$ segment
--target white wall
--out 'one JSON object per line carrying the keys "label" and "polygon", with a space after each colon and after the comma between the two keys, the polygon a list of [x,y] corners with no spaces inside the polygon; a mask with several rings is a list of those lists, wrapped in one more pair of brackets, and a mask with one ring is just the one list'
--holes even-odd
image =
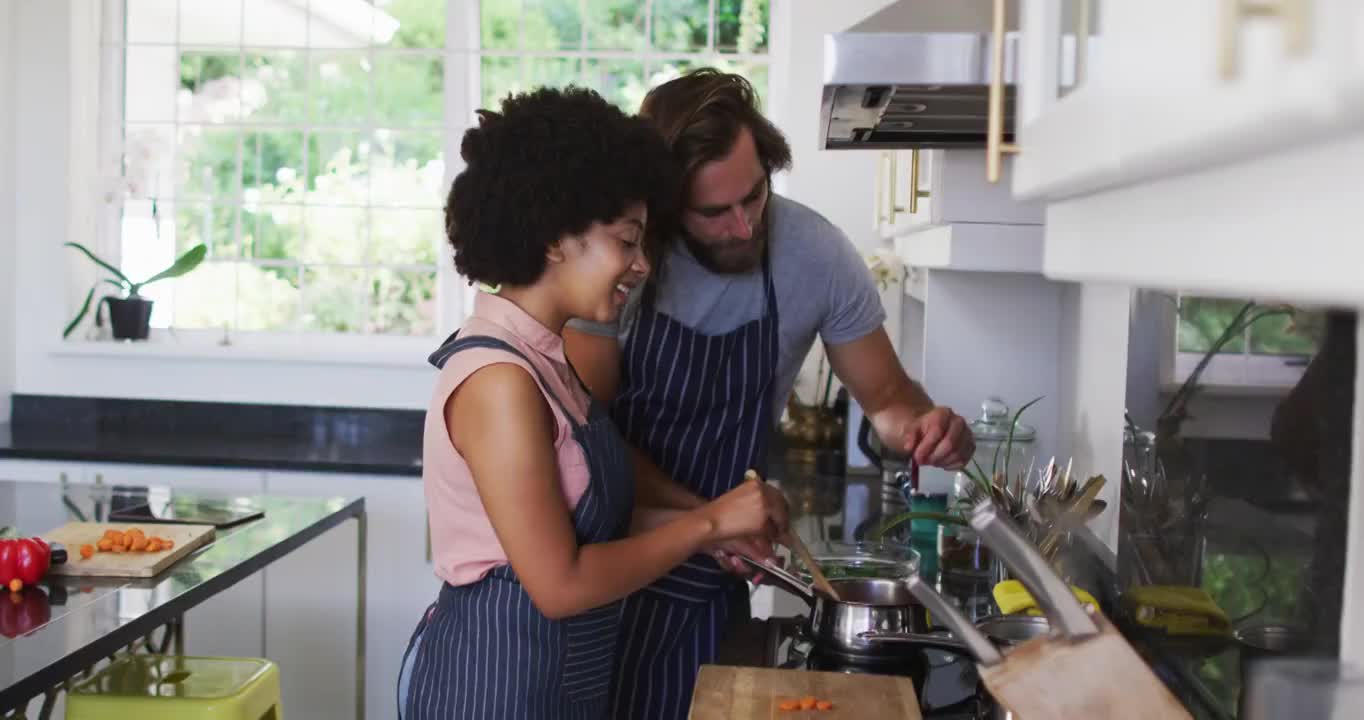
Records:
{"label": "white wall", "polygon": [[15,6],[8,2],[0,2],[0,422],[6,422],[10,415],[10,393],[14,390],[15,374],[15,336],[14,323],[16,298],[15,277],[15,206],[14,161],[15,129],[14,124],[16,109],[15,92],[16,64],[13,52],[16,39]]}
{"label": "white wall", "polygon": [[[1126,402],[1130,291],[1127,286],[1084,284],[1064,286],[1061,302],[1059,385],[1059,438],[1058,457],[1071,457],[1078,472],[1081,468],[1086,475],[1103,474],[1108,480],[1100,496],[1113,508],[1117,508],[1123,449],[1123,413]],[[1115,548],[1117,539],[1116,512],[1106,512],[1092,525],[1095,532]]]}

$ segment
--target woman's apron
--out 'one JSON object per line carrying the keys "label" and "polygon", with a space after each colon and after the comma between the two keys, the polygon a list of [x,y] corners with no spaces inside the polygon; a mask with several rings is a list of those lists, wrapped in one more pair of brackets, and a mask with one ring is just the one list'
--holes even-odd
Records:
{"label": "woman's apron", "polygon": [[[656,309],[652,285],[645,290],[635,328],[623,349],[621,386],[611,412],[626,438],[679,484],[710,500],[737,486],[751,467],[764,475],[773,408],[772,395],[778,355],[778,315],[768,256],[763,256],[766,314],[726,334],[702,335]],[[698,668],[715,660],[723,628],[732,616],[748,613],[746,584],[723,570],[711,557],[698,554],[658,581],[626,599],[611,715],[618,720],[679,720],[686,716]]]}
{"label": "woman's apron", "polygon": [[[598,719],[608,717],[612,673],[624,602],[618,601],[563,620],[549,620],[536,608],[510,566],[500,566],[475,583],[462,586],[445,585],[416,628],[404,656],[398,690],[399,717],[405,720]],[[579,423],[536,371],[539,386],[571,422],[573,438],[583,449],[590,471],[590,482],[571,515],[579,545],[612,541],[628,535],[634,495],[633,474],[627,447],[607,412],[593,402],[586,423]],[[430,359],[440,368],[456,352],[475,347],[499,349],[525,359],[524,355],[504,341],[482,336],[452,337]]]}

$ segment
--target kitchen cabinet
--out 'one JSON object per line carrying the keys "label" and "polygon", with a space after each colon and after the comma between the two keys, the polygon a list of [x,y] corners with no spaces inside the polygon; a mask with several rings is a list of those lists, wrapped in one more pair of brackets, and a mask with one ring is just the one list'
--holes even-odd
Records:
{"label": "kitchen cabinet", "polygon": [[[1248,160],[1321,141],[1364,127],[1358,111],[1364,104],[1364,61],[1355,49],[1364,41],[1364,8],[1352,0],[1236,0],[1191,4],[1175,0],[1123,3],[1098,0],[1024,0],[1020,22],[1022,63],[1018,125],[1019,152],[1013,186],[1017,198],[1052,201]],[[1068,81],[1060,72],[1080,52],[1079,75]]]}
{"label": "kitchen cabinet", "polygon": [[2,459],[0,463],[0,479],[34,482],[82,482],[85,468],[78,463],[66,463],[57,461],[10,459]]}
{"label": "kitchen cabinet", "polygon": [[[429,559],[423,485],[419,478],[322,473],[268,472],[264,492],[277,496],[366,497],[365,620],[364,672],[367,718],[392,717],[398,672],[408,638],[425,608],[434,601],[440,586]],[[354,718],[353,680],[356,660],[357,540],[355,523],[345,523],[266,568],[266,655],[281,665],[285,714],[292,718]]]}
{"label": "kitchen cabinet", "polygon": [[[955,149],[951,150],[884,150],[877,153],[874,211],[875,217],[874,229],[882,239],[891,239],[924,227],[935,227],[961,223],[986,224],[1040,224],[1043,220],[1043,208],[1040,204],[1020,202],[1012,196],[1008,181],[997,184],[987,182],[982,172],[985,156],[983,150]],[[1005,161],[1004,174],[1008,178],[1011,171],[1011,162]]]}

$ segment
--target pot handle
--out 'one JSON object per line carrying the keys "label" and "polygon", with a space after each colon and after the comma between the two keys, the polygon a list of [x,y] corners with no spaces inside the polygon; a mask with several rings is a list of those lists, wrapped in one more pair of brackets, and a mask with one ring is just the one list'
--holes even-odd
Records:
{"label": "pot handle", "polygon": [[942,650],[962,654],[970,654],[970,648],[961,640],[954,638],[930,634],[875,630],[859,632],[857,638],[874,643],[901,643]]}
{"label": "pot handle", "polygon": [[745,555],[737,555],[744,563],[773,580],[775,584],[803,600],[813,609],[815,602],[813,587],[788,571],[757,560]]}
{"label": "pot handle", "polygon": [[914,575],[907,579],[909,590],[929,611],[936,622],[940,623],[953,633],[975,657],[980,664],[987,666],[999,664],[1003,660],[1002,656],[989,639],[982,633],[955,607],[918,576]]}

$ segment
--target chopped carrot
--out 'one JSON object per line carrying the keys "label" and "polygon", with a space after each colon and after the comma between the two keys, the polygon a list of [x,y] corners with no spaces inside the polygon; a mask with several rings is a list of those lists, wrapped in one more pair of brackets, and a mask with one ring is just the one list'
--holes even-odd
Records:
{"label": "chopped carrot", "polygon": [[820,711],[824,711],[831,710],[834,706],[831,701],[820,701],[816,703],[816,708]]}
{"label": "chopped carrot", "polygon": [[170,549],[174,547],[174,541],[170,539],[162,539],[162,543],[163,549]]}
{"label": "chopped carrot", "polygon": [[817,701],[815,697],[811,696],[806,696],[800,700],[800,705],[801,709],[807,710],[815,708]]}
{"label": "chopped carrot", "polygon": [[8,586],[11,592],[17,593],[21,591],[24,585],[22,581],[18,578],[14,578],[9,582]]}
{"label": "chopped carrot", "polygon": [[159,538],[154,537],[149,540],[147,540],[144,548],[147,553],[155,553],[162,550],[162,546]]}
{"label": "chopped carrot", "polygon": [[130,545],[130,549],[134,551],[142,551],[146,549],[149,541],[146,537],[138,535],[140,536],[133,536]]}
{"label": "chopped carrot", "polygon": [[126,546],[119,544],[114,544],[111,548],[111,552],[118,554],[124,553],[126,550]]}
{"label": "chopped carrot", "polygon": [[145,533],[142,529],[135,527],[128,529],[125,534],[129,536],[140,537],[145,537]]}
{"label": "chopped carrot", "polygon": [[779,710],[784,711],[791,711],[800,709],[800,705],[799,701],[790,700],[781,702],[778,705]]}
{"label": "chopped carrot", "polygon": [[112,540],[119,536],[121,534],[118,530],[112,529],[106,529],[102,537]]}
{"label": "chopped carrot", "polygon": [[79,548],[80,556],[84,559],[89,559],[95,554],[95,547],[90,544],[84,544]]}
{"label": "chopped carrot", "polygon": [[111,538],[105,537],[98,541],[97,548],[99,551],[106,552],[111,551],[113,546],[113,542]]}

